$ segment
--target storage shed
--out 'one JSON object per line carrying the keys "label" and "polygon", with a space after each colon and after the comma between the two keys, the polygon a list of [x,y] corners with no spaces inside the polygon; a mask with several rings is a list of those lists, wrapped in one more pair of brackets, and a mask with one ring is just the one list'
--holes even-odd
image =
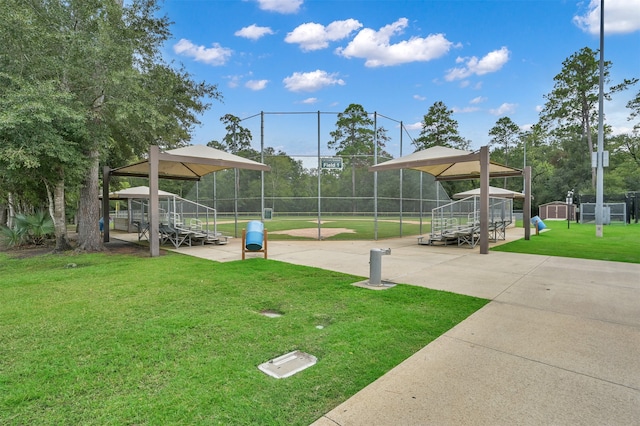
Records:
{"label": "storage shed", "polygon": [[555,201],[549,203],[543,204],[539,206],[539,217],[543,220],[575,220],[576,208],[574,204],[569,205],[565,202],[559,201]]}

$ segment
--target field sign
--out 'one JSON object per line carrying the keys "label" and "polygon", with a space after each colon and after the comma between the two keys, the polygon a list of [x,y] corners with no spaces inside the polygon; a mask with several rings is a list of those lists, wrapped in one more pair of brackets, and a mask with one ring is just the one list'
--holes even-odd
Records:
{"label": "field sign", "polygon": [[329,157],[325,158],[321,158],[321,168],[323,169],[342,170],[343,168],[343,162],[341,157]]}

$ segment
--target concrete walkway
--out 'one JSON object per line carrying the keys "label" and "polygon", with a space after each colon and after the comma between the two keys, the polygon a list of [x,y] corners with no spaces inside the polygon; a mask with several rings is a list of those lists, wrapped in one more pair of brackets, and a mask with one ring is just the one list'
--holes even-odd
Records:
{"label": "concrete walkway", "polygon": [[[382,279],[415,285],[490,299],[490,303],[315,422],[313,426],[391,425],[640,425],[640,265],[599,261],[494,252],[480,256],[478,249],[420,246],[414,237],[379,241],[319,241],[269,241],[268,254],[270,259],[369,277],[369,249],[374,248],[391,248],[391,255],[382,257]],[[227,246],[184,247],[174,251],[222,262],[241,259],[240,239],[232,239]],[[263,257],[253,252],[246,257]]]}

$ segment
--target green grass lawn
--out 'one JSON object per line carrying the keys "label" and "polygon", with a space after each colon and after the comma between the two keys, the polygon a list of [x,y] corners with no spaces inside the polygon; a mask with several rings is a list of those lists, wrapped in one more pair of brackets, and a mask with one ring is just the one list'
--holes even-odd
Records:
{"label": "green grass lawn", "polygon": [[[386,291],[372,291],[350,285],[363,278],[264,259],[253,259],[223,264],[171,253],[156,258],[103,254],[48,255],[19,259],[0,254],[0,424],[13,425],[42,424],[76,425],[135,424],[269,424],[308,425],[486,304],[486,300],[400,284]],[[257,365],[295,349],[317,356],[319,363],[291,377],[277,380],[259,371]],[[266,308],[284,313],[280,318],[268,318],[259,313]]]}
{"label": "green grass lawn", "polygon": [[[364,218],[335,216],[329,216],[323,219],[322,228],[348,228],[356,233],[343,233],[323,239],[330,240],[373,240],[375,232],[374,219],[369,217]],[[268,232],[308,228],[317,228],[317,217],[275,217],[274,219],[265,221],[264,225]],[[399,218],[385,218],[378,218],[377,228],[379,239],[400,237],[400,227]],[[402,231],[403,236],[420,235],[419,218],[403,218]],[[317,239],[317,233],[313,239],[283,234],[269,234],[269,240],[308,240]],[[235,230],[235,223],[218,223],[217,230],[227,235],[233,235]],[[423,220],[422,232],[427,234],[430,229],[430,224],[427,220]],[[246,222],[238,222],[239,234],[246,226]]]}
{"label": "green grass lawn", "polygon": [[603,237],[595,237],[595,224],[581,224],[571,223],[568,228],[566,221],[545,221],[546,230],[537,235],[532,227],[530,240],[518,240],[502,245],[494,247],[490,250],[518,253],[524,253],[589,259],[635,263],[640,263],[640,224],[630,224],[625,226],[620,224],[603,226]]}

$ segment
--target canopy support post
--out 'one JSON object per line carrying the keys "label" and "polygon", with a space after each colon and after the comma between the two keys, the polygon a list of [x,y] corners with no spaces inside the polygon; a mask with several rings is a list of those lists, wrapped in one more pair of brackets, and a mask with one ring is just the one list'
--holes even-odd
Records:
{"label": "canopy support post", "polygon": [[531,166],[526,166],[524,169],[524,187],[525,197],[523,205],[523,215],[524,237],[525,240],[530,240],[531,226],[530,228],[531,212]]}
{"label": "canopy support post", "polygon": [[109,228],[109,213],[110,203],[109,197],[110,175],[110,168],[107,166],[103,166],[103,195],[102,199],[103,227],[103,242],[110,242]]}
{"label": "canopy support post", "polygon": [[149,237],[150,253],[151,257],[158,257],[160,253],[159,252],[159,200],[158,194],[159,186],[158,180],[159,162],[159,147],[155,145],[151,145],[149,151],[149,185],[150,189],[149,198]]}
{"label": "canopy support post", "polygon": [[480,254],[488,254],[489,242],[488,221],[489,199],[489,165],[490,163],[488,146],[482,146],[480,149],[480,155],[479,159],[480,163]]}

